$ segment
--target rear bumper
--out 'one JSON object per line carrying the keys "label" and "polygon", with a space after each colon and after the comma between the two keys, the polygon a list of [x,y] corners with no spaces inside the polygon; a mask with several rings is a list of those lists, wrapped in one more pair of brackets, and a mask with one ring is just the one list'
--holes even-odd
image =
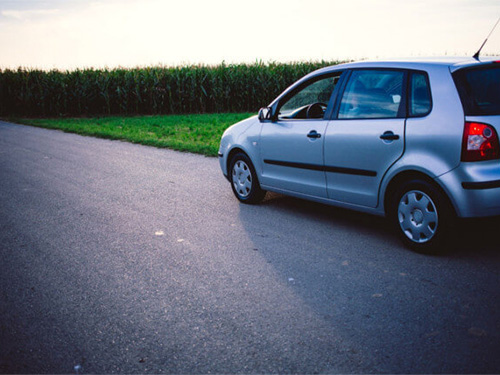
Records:
{"label": "rear bumper", "polygon": [[441,176],[437,179],[448,194],[454,206],[459,217],[467,218],[496,216],[500,216],[500,160],[473,163],[463,163],[457,168]]}

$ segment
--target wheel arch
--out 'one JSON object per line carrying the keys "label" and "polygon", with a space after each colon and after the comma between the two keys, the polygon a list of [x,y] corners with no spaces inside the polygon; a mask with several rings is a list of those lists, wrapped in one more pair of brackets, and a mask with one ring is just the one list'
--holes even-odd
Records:
{"label": "wheel arch", "polygon": [[230,165],[233,158],[237,153],[242,153],[249,157],[252,162],[253,163],[252,159],[250,157],[247,152],[243,149],[239,147],[233,147],[235,148],[231,149],[227,157],[226,164],[226,169],[228,172],[228,177],[230,173]]}
{"label": "wheel arch", "polygon": [[440,191],[447,201],[448,205],[453,209],[456,215],[456,209],[453,203],[448,194],[442,186],[434,179],[428,175],[422,172],[414,170],[407,170],[399,173],[392,177],[385,190],[383,204],[384,202],[384,210],[385,216],[388,216],[388,212],[390,208],[391,198],[397,190],[400,185],[406,181],[415,180],[419,179],[427,182],[432,185]]}

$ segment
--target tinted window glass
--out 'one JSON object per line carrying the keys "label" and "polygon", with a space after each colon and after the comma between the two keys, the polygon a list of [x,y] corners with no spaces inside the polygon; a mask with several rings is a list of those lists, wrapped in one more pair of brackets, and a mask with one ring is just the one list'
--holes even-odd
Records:
{"label": "tinted window glass", "polygon": [[340,106],[338,118],[345,119],[393,118],[398,117],[399,109],[401,104],[404,73],[399,71],[365,70],[357,70],[352,73],[343,95]]}
{"label": "tinted window glass", "polygon": [[459,71],[455,74],[456,81],[465,111],[467,115],[500,115],[500,67],[493,67],[495,68],[470,69]]}
{"label": "tinted window glass", "polygon": [[412,73],[411,80],[410,105],[410,116],[421,116],[425,115],[429,113],[431,109],[431,99],[429,86],[426,74],[420,73]]}
{"label": "tinted window glass", "polygon": [[[338,82],[339,76],[328,76],[314,81],[300,90],[282,104],[279,113],[279,117],[284,119],[323,118],[327,106],[336,84]],[[316,104],[313,108],[308,108],[314,104]]]}

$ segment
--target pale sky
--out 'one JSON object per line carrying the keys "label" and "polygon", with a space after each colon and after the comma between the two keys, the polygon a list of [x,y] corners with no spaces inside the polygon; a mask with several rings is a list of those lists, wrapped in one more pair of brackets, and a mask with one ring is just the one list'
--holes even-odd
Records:
{"label": "pale sky", "polygon": [[[29,68],[62,69],[167,65],[236,63],[308,61],[346,59],[474,55],[500,16],[500,0],[259,0],[0,0],[0,68],[16,68],[20,66]],[[500,55],[500,24],[490,38],[482,53]]]}

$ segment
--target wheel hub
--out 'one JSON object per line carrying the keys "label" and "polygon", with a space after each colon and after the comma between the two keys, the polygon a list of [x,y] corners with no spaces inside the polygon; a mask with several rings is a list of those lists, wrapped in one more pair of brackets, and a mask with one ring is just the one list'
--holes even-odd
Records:
{"label": "wheel hub", "polygon": [[424,215],[420,209],[414,209],[411,214],[411,220],[413,224],[417,226],[421,225],[424,219]]}
{"label": "wheel hub", "polygon": [[244,173],[239,173],[237,177],[237,181],[240,186],[244,186],[245,181],[247,177],[242,174]]}

